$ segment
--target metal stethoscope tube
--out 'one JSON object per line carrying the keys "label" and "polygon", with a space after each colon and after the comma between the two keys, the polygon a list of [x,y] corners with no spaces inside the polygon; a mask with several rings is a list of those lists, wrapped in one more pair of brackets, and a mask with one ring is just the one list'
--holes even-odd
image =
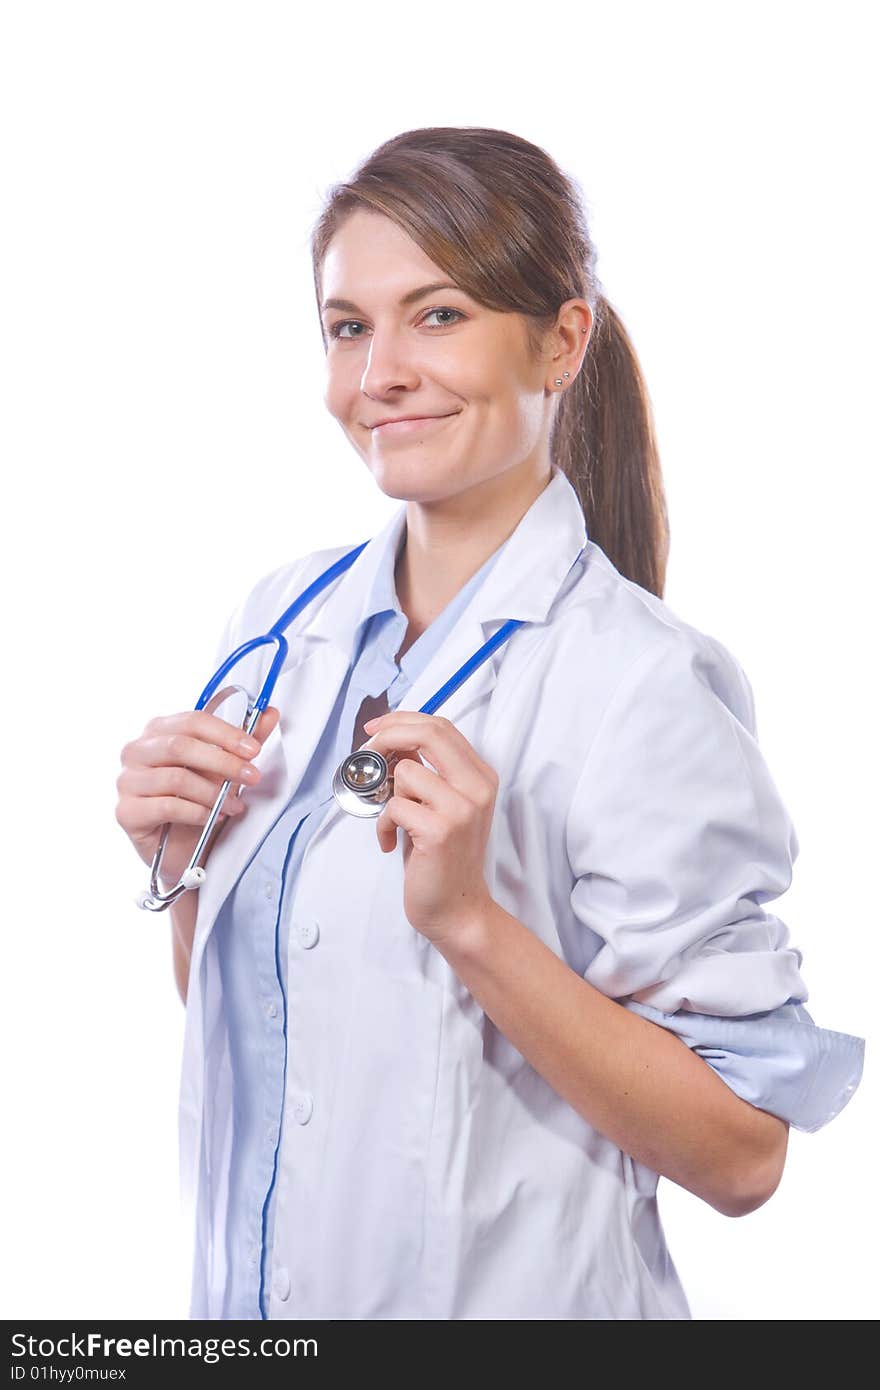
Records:
{"label": "metal stethoscope tube", "polygon": [[[257,697],[253,700],[246,690],[247,708],[242,727],[247,734],[252,734],[262,713],[269,703],[289,649],[284,631],[308,603],[352,564],[368,542],[364,541],[332,564],[307,587],[288,607],[267,633],[242,644],[222,663],[203,690],[195,706],[196,710],[206,709],[212,701],[216,704],[230,692],[218,688],[230,671],[254,651],[264,646],[274,646],[275,653]],[[138,895],[136,902],[141,908],[154,912],[163,911],[189,890],[198,889],[206,879],[206,871],[200,861],[232,785],[231,781],[224,781],[188,863],[175,886],[166,891],[162,889],[160,881],[161,865],[171,825],[163,825],[152,862],[149,890]],[[242,690],[240,686],[231,689]]]}

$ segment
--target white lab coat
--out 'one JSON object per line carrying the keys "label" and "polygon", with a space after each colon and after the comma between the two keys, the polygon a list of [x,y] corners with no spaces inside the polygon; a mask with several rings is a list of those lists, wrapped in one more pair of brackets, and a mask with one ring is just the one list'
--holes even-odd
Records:
{"label": "white lab coat", "polygon": [[[294,901],[288,970],[288,1054],[274,1243],[285,1286],[274,1285],[269,1317],[356,1319],[687,1319],[691,1313],[666,1246],[656,1204],[657,1175],[618,1149],[560,1098],[482,1011],[452,968],[404,917],[402,831],[393,855],[379,851],[373,821],[349,817],[333,802],[305,855]],[[616,999],[737,1016],[808,998],[787,928],[762,905],[788,888],[797,847],[794,832],[758,748],[749,682],[725,647],[682,621],[665,603],[623,578],[586,533],[578,496],[556,468],[472,601],[399,707],[416,711],[507,618],[526,622],[441,708],[501,779],[484,870],[491,894],[591,984]],[[358,614],[383,545],[406,524],[403,504],[347,571],[304,610],[288,633],[291,651],[272,700],[282,719],[256,759],[264,775],[244,817],[229,824],[212,855],[199,899],[188,995],[180,1101],[182,1195],[195,1238],[191,1317],[218,1318],[225,1276],[224,1219],[232,1124],[232,1075],[212,925],[239,873],[298,785],[347,674]],[[269,628],[299,592],[361,538],[287,564],[261,580],[227,626],[222,654]]]}

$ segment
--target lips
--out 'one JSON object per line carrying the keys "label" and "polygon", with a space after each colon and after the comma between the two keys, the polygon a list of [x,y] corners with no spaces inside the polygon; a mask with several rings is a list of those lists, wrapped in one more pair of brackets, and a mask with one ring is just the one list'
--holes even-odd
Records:
{"label": "lips", "polygon": [[409,423],[414,424],[438,419],[449,418],[450,415],[459,412],[449,412],[439,415],[429,415],[398,417],[389,417],[388,419],[377,422],[372,428],[383,428],[387,425],[393,425]]}
{"label": "lips", "polygon": [[443,425],[461,412],[457,411],[439,416],[397,418],[380,425],[372,426],[372,433],[375,438],[389,442],[399,437],[403,438],[432,434],[442,429]]}

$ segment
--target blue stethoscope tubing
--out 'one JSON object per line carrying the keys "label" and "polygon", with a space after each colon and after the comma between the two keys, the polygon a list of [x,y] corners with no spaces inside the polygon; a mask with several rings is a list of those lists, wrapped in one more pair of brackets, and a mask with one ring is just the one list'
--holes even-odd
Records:
{"label": "blue stethoscope tubing", "polygon": [[[233,687],[248,696],[248,709],[242,728],[249,736],[270,702],[277,680],[287,658],[289,647],[284,632],[303,609],[331,583],[351,566],[369,541],[365,541],[338,559],[311,583],[289,606],[266,633],[242,644],[227,657],[205,686],[194,708],[198,711],[203,709],[219,689],[224,678],[250,653],[264,646],[275,645],[276,651],[255,701],[240,687]],[[164,893],[159,882],[161,860],[171,827],[170,822],[163,827],[151,867],[150,889],[136,898],[139,907],[156,912],[164,910],[189,890],[199,888],[206,879],[206,871],[198,862],[233,783],[229,780],[224,782],[186,868],[175,886]],[[507,621],[418,710],[422,713],[433,714],[475,670],[487,660],[524,621],[512,619]]]}

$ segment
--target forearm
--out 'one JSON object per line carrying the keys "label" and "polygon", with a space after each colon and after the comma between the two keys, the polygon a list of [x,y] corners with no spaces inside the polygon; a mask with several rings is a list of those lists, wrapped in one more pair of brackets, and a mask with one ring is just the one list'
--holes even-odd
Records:
{"label": "forearm", "polygon": [[485,1012],[549,1085],[595,1128],[639,1162],[690,1191],[726,1215],[741,1215],[759,1205],[774,1191],[784,1161],[788,1128],[782,1120],[743,1101],[705,1062],[674,1034],[623,1008],[576,973],[520,921],[496,904],[456,938],[436,945]]}

